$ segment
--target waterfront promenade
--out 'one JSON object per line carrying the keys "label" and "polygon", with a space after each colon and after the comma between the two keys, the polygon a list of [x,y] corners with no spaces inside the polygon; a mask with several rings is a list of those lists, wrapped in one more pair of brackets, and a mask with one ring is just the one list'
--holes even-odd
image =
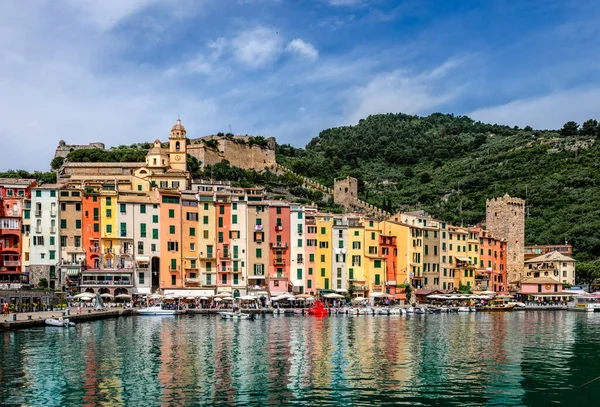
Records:
{"label": "waterfront promenade", "polygon": [[61,317],[68,318],[73,322],[78,323],[110,318],[116,318],[122,316],[128,316],[133,314],[133,309],[111,309],[99,311],[91,309],[83,309],[80,314],[74,309],[69,309],[69,314],[67,317],[63,311],[46,311],[19,313],[15,313],[7,315],[2,315],[0,319],[0,331],[5,330],[12,330],[29,328],[45,326],[45,320],[49,318],[56,318]]}

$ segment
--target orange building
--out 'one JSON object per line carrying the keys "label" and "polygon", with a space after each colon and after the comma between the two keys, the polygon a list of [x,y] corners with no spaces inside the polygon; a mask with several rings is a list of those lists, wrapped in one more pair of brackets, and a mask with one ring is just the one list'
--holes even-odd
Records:
{"label": "orange building", "polygon": [[98,188],[88,187],[83,190],[82,203],[82,239],[85,252],[85,263],[87,268],[92,269],[100,269],[100,256],[101,252],[100,237],[101,224],[100,209],[100,196]]}
{"label": "orange building", "polygon": [[162,289],[177,288],[182,288],[184,280],[182,269],[182,234],[181,201],[180,194],[175,190],[158,189],[157,191],[160,195],[160,254],[160,286]]}
{"label": "orange building", "polygon": [[489,290],[504,294],[508,293],[507,284],[506,259],[506,242],[500,239],[493,237],[490,232],[479,227],[470,228],[470,232],[479,234],[479,261],[476,272],[476,288],[484,290]]}
{"label": "orange building", "polygon": [[384,261],[385,273],[385,292],[394,295],[399,299],[407,299],[403,289],[396,287],[404,282],[400,281],[397,281],[397,247],[396,236],[391,235],[379,234],[379,240],[380,254]]}
{"label": "orange building", "polygon": [[269,235],[269,269],[268,278],[269,276],[269,289],[273,297],[288,292],[288,283],[290,275],[289,269],[290,267],[290,209],[289,205],[277,202],[272,202],[268,208],[269,214],[269,222],[272,228]]}

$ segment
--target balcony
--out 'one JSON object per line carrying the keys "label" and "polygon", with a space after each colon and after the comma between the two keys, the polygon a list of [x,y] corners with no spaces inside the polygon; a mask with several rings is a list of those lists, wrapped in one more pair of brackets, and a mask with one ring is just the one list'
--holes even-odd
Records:
{"label": "balcony", "polygon": [[109,286],[111,285],[125,287],[132,287],[133,285],[132,281],[128,280],[123,281],[121,280],[82,280],[81,282],[81,286]]}
{"label": "balcony", "polygon": [[273,260],[273,264],[276,265],[286,265],[286,260],[282,258],[276,258],[274,259]]}
{"label": "balcony", "polygon": [[93,253],[97,253],[100,252],[100,247],[96,246],[89,246],[89,252]]}
{"label": "balcony", "polygon": [[56,217],[57,215],[57,211],[55,210],[51,210],[50,212],[50,216],[52,217]]}
{"label": "balcony", "polygon": [[276,249],[287,249],[289,245],[287,242],[274,242],[276,243],[271,243],[269,244],[271,248]]}
{"label": "balcony", "polygon": [[107,254],[114,254],[114,249],[112,248],[108,248],[106,249],[105,249],[104,253]]}
{"label": "balcony", "polygon": [[133,251],[132,249],[125,249],[121,248],[120,250],[120,254],[122,255],[126,255],[131,256]]}
{"label": "balcony", "polygon": [[190,284],[197,285],[201,284],[201,279],[199,278],[186,278],[184,281],[185,284]]}
{"label": "balcony", "polygon": [[201,253],[199,256],[200,259],[205,260],[214,260],[215,258],[213,253],[211,252],[210,252],[206,254],[207,255]]}
{"label": "balcony", "polygon": [[275,227],[275,231],[278,232],[284,231],[283,230],[283,226],[281,225],[276,225]]}
{"label": "balcony", "polygon": [[270,279],[283,280],[287,280],[287,277],[285,275],[276,273],[269,276]]}
{"label": "balcony", "polygon": [[221,259],[230,259],[231,257],[231,253],[229,252],[225,252],[221,255]]}
{"label": "balcony", "polygon": [[16,267],[21,265],[21,263],[20,261],[10,260],[6,260],[8,261],[4,261],[4,266],[7,267]]}
{"label": "balcony", "polygon": [[308,225],[314,225],[312,226],[316,225],[316,220],[314,218],[312,219],[307,218],[305,221],[305,224]]}
{"label": "balcony", "polygon": [[259,224],[255,225],[254,230],[257,231],[262,231],[263,229],[263,225],[257,225]]}
{"label": "balcony", "polygon": [[40,210],[35,210],[34,212],[34,216],[37,218],[41,217],[42,211]]}

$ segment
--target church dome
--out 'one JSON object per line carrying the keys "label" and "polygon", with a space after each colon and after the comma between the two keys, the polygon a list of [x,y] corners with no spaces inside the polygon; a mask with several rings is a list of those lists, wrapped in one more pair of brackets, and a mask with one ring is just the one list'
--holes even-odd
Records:
{"label": "church dome", "polygon": [[172,128],[172,131],[180,131],[184,132],[186,131],[185,127],[181,124],[181,120],[179,118],[176,123]]}

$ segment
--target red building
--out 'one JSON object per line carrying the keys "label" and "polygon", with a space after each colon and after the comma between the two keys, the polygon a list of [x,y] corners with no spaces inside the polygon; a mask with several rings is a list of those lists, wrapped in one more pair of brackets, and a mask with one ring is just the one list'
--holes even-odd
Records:
{"label": "red building", "polygon": [[25,207],[31,197],[31,188],[37,185],[36,180],[32,179],[8,178],[0,178],[0,185],[0,284],[15,284],[28,283],[28,278],[23,272],[23,244],[22,240],[23,236],[23,219],[30,219],[30,209]]}
{"label": "red building", "polygon": [[479,237],[479,253],[480,255],[478,267],[476,270],[476,279],[475,284],[478,289],[494,291],[500,294],[507,294],[508,290],[506,264],[506,242],[500,239],[493,237],[489,231],[485,230],[479,227],[469,229],[470,233],[476,233]]}
{"label": "red building", "polygon": [[231,226],[231,195],[227,192],[221,193],[217,192],[215,205],[216,211],[216,229],[217,245],[216,261],[217,267],[217,292],[232,292],[231,286],[233,281],[231,235],[230,237]]}
{"label": "red building", "polygon": [[269,234],[269,268],[268,279],[271,296],[276,296],[288,291],[288,283],[290,275],[289,269],[290,265],[290,207],[284,203],[272,203],[269,207],[269,222],[272,229]]}
{"label": "red building", "polygon": [[399,299],[405,299],[404,290],[396,287],[404,282],[397,282],[397,247],[396,236],[381,234],[380,233],[379,238],[380,256],[384,259],[385,275],[385,283],[386,293],[394,295]]}

